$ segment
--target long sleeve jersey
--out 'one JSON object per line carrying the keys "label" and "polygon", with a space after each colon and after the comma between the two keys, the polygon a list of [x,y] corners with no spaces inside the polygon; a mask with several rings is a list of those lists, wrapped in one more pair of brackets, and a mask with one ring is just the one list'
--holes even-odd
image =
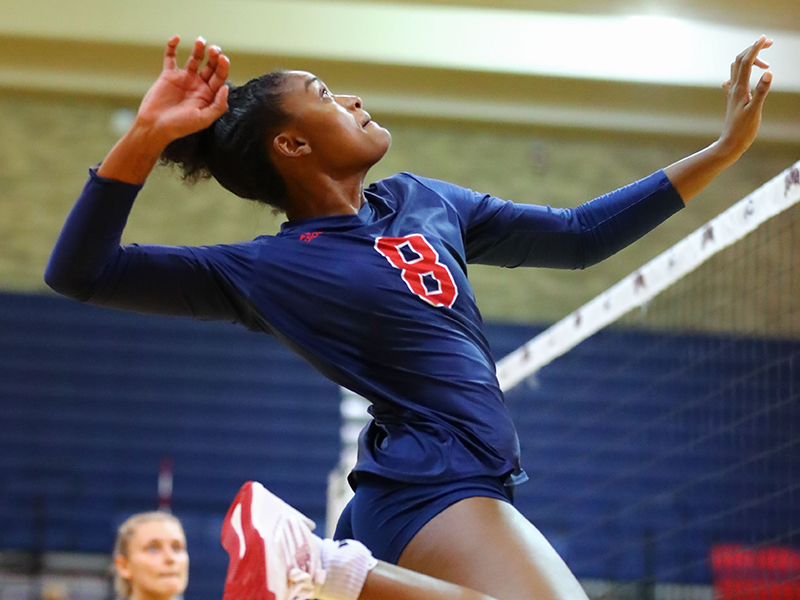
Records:
{"label": "long sleeve jersey", "polygon": [[101,178],[93,171],[68,218],[52,254],[44,279],[56,291],[84,302],[140,312],[232,321],[277,337],[333,381],[370,400],[372,420],[360,435],[356,473],[363,471],[406,482],[448,481],[475,475],[502,475],[510,485],[524,480],[518,438],[500,390],[478,307],[467,277],[467,263],[580,269],[598,262],[636,240],[684,205],[663,171],[570,210],[516,203],[438,181],[401,172],[365,189],[365,202],[356,214],[287,221],[277,233],[241,243],[196,247],[120,244],[122,231],[140,186]]}

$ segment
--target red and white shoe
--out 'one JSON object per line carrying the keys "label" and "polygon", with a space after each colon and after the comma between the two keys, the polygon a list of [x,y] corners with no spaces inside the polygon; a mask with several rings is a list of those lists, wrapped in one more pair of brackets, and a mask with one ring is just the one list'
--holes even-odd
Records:
{"label": "red and white shoe", "polygon": [[225,585],[223,600],[308,600],[316,597],[325,581],[326,573],[321,567],[319,540],[312,532],[316,524],[301,513],[265,489],[259,482],[248,482],[243,485],[229,509],[222,528],[221,541],[230,558]]}

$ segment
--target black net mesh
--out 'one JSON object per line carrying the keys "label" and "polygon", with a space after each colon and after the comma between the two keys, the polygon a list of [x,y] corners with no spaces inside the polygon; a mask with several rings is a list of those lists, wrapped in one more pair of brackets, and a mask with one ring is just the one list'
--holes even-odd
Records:
{"label": "black net mesh", "polygon": [[546,535],[594,597],[769,599],[800,598],[800,271],[800,206],[794,205],[720,253],[638,309],[588,339],[506,394],[521,435],[524,463],[533,483],[518,487],[517,505]]}

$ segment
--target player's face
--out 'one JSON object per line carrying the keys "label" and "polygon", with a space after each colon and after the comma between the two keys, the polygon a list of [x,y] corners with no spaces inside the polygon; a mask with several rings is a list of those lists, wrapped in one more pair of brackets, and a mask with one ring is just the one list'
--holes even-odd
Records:
{"label": "player's face", "polygon": [[117,568],[122,576],[132,582],[132,598],[168,599],[183,593],[188,583],[188,568],[189,562],[184,533],[180,525],[171,521],[154,520],[140,523],[128,545],[128,557],[118,561]]}
{"label": "player's face", "polygon": [[391,143],[391,135],[386,129],[378,125],[364,109],[361,99],[356,96],[333,94],[322,81],[310,73],[299,71],[290,71],[283,91],[282,106],[293,118],[288,129],[310,146],[311,153],[315,153],[316,163],[338,175],[359,172],[372,166],[384,156]]}

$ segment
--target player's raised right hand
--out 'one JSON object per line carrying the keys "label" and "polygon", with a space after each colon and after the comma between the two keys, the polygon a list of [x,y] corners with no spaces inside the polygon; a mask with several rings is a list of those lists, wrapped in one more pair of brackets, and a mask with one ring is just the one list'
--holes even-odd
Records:
{"label": "player's raised right hand", "polygon": [[176,51],[180,37],[175,36],[167,42],[164,58],[164,67],[159,77],[142,100],[134,124],[111,150],[98,169],[97,174],[103,177],[133,184],[143,184],[165,147],[174,140],[207,128],[227,110],[228,88],[225,83],[230,64],[228,59],[217,46],[208,47],[208,60],[205,67],[199,72],[199,68],[206,54],[206,41],[199,37],[195,42],[192,53],[183,70],[176,67]]}
{"label": "player's raised right hand", "polygon": [[[136,119],[136,126],[147,128],[150,133],[149,137],[164,147],[172,141],[208,127],[227,110],[228,88],[225,84],[230,64],[229,60],[216,45],[207,47],[206,41],[200,37],[195,41],[192,53],[182,70],[176,67],[176,51],[180,40],[179,36],[173,36],[166,45],[162,72],[141,102]],[[198,70],[206,55],[207,48],[208,60],[202,71]]]}

